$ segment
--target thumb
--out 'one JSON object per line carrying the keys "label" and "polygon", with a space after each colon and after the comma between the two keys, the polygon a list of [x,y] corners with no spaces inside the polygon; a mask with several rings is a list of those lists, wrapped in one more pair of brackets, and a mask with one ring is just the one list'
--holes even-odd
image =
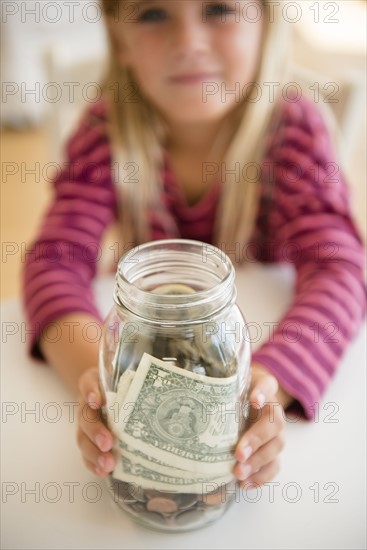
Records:
{"label": "thumb", "polygon": [[250,395],[249,399],[252,405],[259,409],[263,408],[265,402],[273,400],[278,390],[278,382],[276,378],[263,367],[254,363],[252,366],[252,381]]}

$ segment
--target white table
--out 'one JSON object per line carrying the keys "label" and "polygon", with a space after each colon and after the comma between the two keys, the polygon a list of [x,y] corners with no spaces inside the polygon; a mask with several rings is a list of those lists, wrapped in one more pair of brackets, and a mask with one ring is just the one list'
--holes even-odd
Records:
{"label": "white table", "polygon": [[[1,547],[5,549],[118,549],[292,549],[326,549],[365,548],[365,443],[366,435],[365,404],[365,361],[366,357],[365,324],[344,357],[337,374],[320,404],[320,422],[286,423],[287,444],[281,456],[282,469],[273,484],[254,491],[239,493],[240,498],[218,522],[201,530],[177,535],[155,532],[135,525],[132,520],[114,507],[102,481],[84,468],[75,440],[76,424],[72,417],[74,399],[52,370],[29,360],[26,355],[24,339],[24,320],[18,300],[2,302],[2,495]],[[278,320],[291,302],[294,274],[290,266],[267,266],[255,264],[237,274],[238,301],[248,320],[263,327],[263,323]],[[112,304],[113,277],[97,280],[96,289],[101,310],[106,314]],[[268,336],[264,330],[262,339],[254,345],[254,350]]]}

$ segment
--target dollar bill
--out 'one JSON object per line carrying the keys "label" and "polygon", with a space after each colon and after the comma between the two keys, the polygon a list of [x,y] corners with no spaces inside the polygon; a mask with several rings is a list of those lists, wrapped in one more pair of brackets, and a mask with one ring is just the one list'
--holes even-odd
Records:
{"label": "dollar bill", "polygon": [[143,489],[154,489],[160,491],[172,491],[186,493],[203,493],[206,487],[210,487],[211,484],[215,484],[220,485],[228,483],[233,480],[233,476],[229,475],[221,477],[215,477],[211,478],[204,475],[200,476],[195,475],[184,477],[178,474],[181,470],[177,470],[176,476],[158,472],[143,465],[138,461],[133,461],[123,456],[114,471],[113,475],[116,479],[120,479],[126,482],[135,484]]}
{"label": "dollar bill", "polygon": [[135,462],[139,460],[137,449],[152,459],[192,473],[223,478],[231,474],[234,463],[233,450],[238,438],[239,416],[238,411],[234,409],[238,394],[238,384],[236,375],[226,378],[212,378],[184,370],[159,360],[145,352],[127,392],[121,412],[117,429],[120,437],[131,449],[135,449]]}
{"label": "dollar bill", "polygon": [[140,450],[128,446],[124,441],[120,440],[119,443],[119,452],[120,456],[124,457],[131,461],[131,462],[138,461],[141,465],[150,469],[154,469],[158,473],[166,474],[177,477],[180,476],[188,476],[192,477],[192,472],[178,468],[162,461],[158,459],[152,457],[144,453]]}
{"label": "dollar bill", "polygon": [[127,370],[122,375],[119,380],[117,388],[117,392],[106,391],[106,404],[104,410],[107,420],[107,424],[110,429],[116,436],[119,440],[120,436],[118,428],[119,417],[127,394],[133,379],[135,375],[135,371]]}
{"label": "dollar bill", "polygon": [[[204,482],[209,483],[227,483],[233,479],[233,475],[229,474],[221,478],[217,476],[213,476],[202,474],[195,474],[195,472],[186,471],[153,458],[136,449],[131,449],[125,444],[120,441],[119,445],[120,449],[120,456],[130,462],[122,462],[119,468],[116,469],[113,476],[116,477],[123,471],[123,464],[129,464],[129,473],[131,474],[132,469],[131,464],[139,464],[139,468],[144,468],[156,474],[158,481],[163,474],[164,480],[167,477],[184,479],[189,480],[188,485],[192,485],[194,482],[199,484]],[[137,485],[141,483],[140,479],[137,478],[134,480]],[[121,480],[126,481],[122,476]],[[183,485],[182,481],[179,485]],[[173,488],[169,490],[175,490]]]}

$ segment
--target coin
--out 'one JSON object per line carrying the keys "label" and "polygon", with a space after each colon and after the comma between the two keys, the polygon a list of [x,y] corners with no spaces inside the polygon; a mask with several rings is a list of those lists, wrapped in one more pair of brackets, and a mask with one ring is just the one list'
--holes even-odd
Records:
{"label": "coin", "polygon": [[168,498],[160,497],[156,497],[149,500],[148,501],[146,506],[148,511],[157,512],[163,515],[173,513],[177,511],[178,509],[177,503],[173,500]]}
{"label": "coin", "polygon": [[200,500],[209,506],[214,506],[222,503],[222,504],[226,501],[225,497],[225,493],[223,493],[223,490],[224,489],[220,488],[212,492],[204,494],[202,494]]}
{"label": "coin", "polygon": [[145,511],[145,505],[141,502],[137,502],[129,505],[129,507],[135,511],[136,512],[141,513]]}
{"label": "coin", "polygon": [[191,508],[195,506],[195,505],[198,501],[198,495],[196,494],[178,494],[176,498],[175,499],[178,505],[180,510],[183,510]]}
{"label": "coin", "polygon": [[191,287],[184,284],[174,283],[172,284],[167,284],[161,285],[150,291],[155,294],[164,295],[177,295],[192,294],[196,291]]}
{"label": "coin", "polygon": [[146,499],[150,500],[150,499],[158,497],[166,498],[170,500],[176,500],[179,495],[176,493],[165,491],[161,491],[153,489],[147,489],[149,490],[145,490],[145,495]]}
{"label": "coin", "polygon": [[161,492],[157,490],[145,490],[145,497],[149,500],[153,498],[160,497],[162,496],[162,492]]}
{"label": "coin", "polygon": [[114,501],[122,501],[128,503],[134,503],[137,499],[133,497],[129,489],[129,484],[125,482],[118,480],[112,477],[109,483],[111,488],[114,494]]}
{"label": "coin", "polygon": [[131,497],[140,502],[145,503],[146,501],[144,491],[142,487],[134,483],[130,483],[128,487],[128,492],[131,496]]}

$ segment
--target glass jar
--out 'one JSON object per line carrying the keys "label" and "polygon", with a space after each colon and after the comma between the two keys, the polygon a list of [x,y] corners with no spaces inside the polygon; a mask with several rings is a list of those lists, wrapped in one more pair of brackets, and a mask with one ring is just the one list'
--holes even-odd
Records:
{"label": "glass jar", "polygon": [[114,297],[115,304],[105,320],[100,347],[99,366],[100,385],[104,395],[103,418],[116,437],[114,451],[118,459],[117,467],[105,480],[116,504],[143,526],[166,531],[185,531],[201,527],[219,518],[236,498],[237,483],[233,473],[235,461],[233,453],[240,434],[245,430],[248,392],[250,383],[250,339],[245,321],[236,303],[235,270],[228,256],[212,245],[192,240],[175,239],[150,242],[135,248],[121,258],[118,267]]}

